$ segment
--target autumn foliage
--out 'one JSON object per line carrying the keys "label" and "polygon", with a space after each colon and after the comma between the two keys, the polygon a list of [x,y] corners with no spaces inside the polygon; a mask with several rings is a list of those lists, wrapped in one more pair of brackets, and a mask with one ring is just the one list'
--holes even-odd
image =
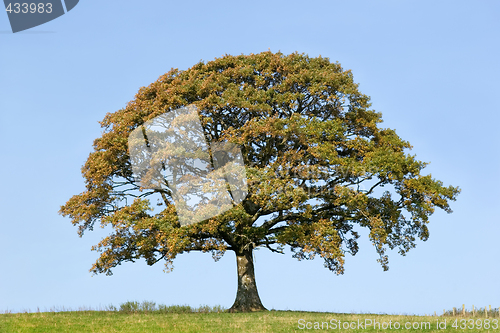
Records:
{"label": "autumn foliage", "polygon": [[[416,245],[417,239],[427,241],[429,217],[437,207],[451,213],[449,201],[454,200],[459,192],[458,187],[444,186],[442,182],[422,173],[426,165],[408,153],[412,146],[399,137],[394,130],[381,127],[381,114],[370,109],[369,97],[360,93],[351,72],[325,58],[312,58],[302,54],[284,55],[280,53],[264,52],[259,54],[222,57],[206,63],[201,62],[186,70],[172,69],[149,86],[141,88],[133,100],[123,109],[107,114],[101,124],[105,132],[94,143],[94,148],[82,170],[87,186],[82,193],[74,196],[61,208],[61,214],[69,216],[81,236],[97,224],[112,227],[113,232],[92,248],[101,254],[91,272],[111,274],[112,268],[124,262],[144,259],[151,265],[163,260],[168,271],[178,254],[193,251],[211,252],[216,261],[227,251],[235,251],[238,265],[238,292],[232,311],[264,310],[258,295],[253,271],[252,250],[258,247],[281,253],[288,247],[297,259],[323,258],[326,268],[342,275],[347,252],[354,256],[358,250],[359,229],[366,228],[384,269],[388,269],[387,249],[395,249],[403,255]],[[199,223],[180,226],[171,197],[159,189],[143,189],[134,181],[127,144],[129,134],[143,123],[166,112],[188,105],[195,105],[198,110],[207,142],[229,142],[240,146],[245,164],[249,192],[245,200],[222,214]]]}

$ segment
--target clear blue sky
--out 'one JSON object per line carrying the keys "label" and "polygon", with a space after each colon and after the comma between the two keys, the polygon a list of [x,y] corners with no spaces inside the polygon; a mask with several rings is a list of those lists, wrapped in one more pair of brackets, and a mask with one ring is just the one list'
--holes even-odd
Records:
{"label": "clear blue sky", "polygon": [[362,92],[372,97],[373,108],[383,113],[383,126],[393,128],[414,146],[412,153],[431,163],[425,170],[448,185],[461,186],[462,192],[452,205],[453,215],[438,211],[431,217],[429,241],[419,243],[406,257],[390,252],[390,270],[385,273],[376,261],[377,254],[364,233],[357,256],[347,256],[344,276],[337,276],[326,269],[320,259],[302,262],[262,250],[256,251],[256,278],[261,298],[266,308],[320,311],[426,314],[464,304],[468,307],[500,306],[499,270],[498,190],[500,186],[499,131],[500,68],[499,63],[500,4],[496,1],[262,1],[246,2],[224,1],[150,1],[82,1],[69,13],[49,23],[21,33],[11,34],[7,14],[0,13],[0,173],[2,177],[0,196],[0,311],[58,307],[117,305],[128,300],[148,300],[163,304],[220,305],[230,308],[236,293],[236,267],[234,254],[229,252],[216,264],[209,254],[188,253],[177,258],[173,273],[163,274],[161,263],[151,267],[142,262],[116,267],[113,276],[92,276],[88,271],[98,254],[89,249],[108,233],[100,228],[79,238],[69,219],[57,215],[60,206],[85,188],[80,170],[101,131],[98,122],[107,113],[123,108],[141,87],[149,84],[171,68],[187,69],[200,60],[209,61],[224,54],[246,54],[267,51],[325,56],[351,70]]}

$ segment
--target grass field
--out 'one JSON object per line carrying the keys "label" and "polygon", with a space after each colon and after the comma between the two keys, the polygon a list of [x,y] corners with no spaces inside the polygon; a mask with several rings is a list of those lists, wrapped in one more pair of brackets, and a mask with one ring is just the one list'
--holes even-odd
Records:
{"label": "grass field", "polygon": [[[273,311],[254,313],[200,312],[183,313],[182,307],[177,307],[177,313],[164,311],[94,311],[52,312],[28,313],[12,313],[0,314],[0,333],[21,333],[28,332],[53,333],[57,332],[74,333],[84,332],[103,333],[118,332],[122,333],[167,332],[189,332],[198,333],[211,332],[215,333],[232,332],[302,332],[306,331],[349,332],[489,332],[500,331],[498,324],[498,318],[481,318],[453,317],[386,315],[358,314],[344,314],[309,312]],[[446,318],[446,329],[443,327]],[[455,321],[456,327],[452,326]]]}

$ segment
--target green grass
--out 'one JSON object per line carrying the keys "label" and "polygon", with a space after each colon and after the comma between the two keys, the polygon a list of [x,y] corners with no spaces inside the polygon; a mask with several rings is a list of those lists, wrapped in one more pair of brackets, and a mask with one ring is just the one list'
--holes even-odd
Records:
{"label": "green grass", "polygon": [[[120,333],[189,332],[197,333],[212,332],[216,333],[233,332],[316,332],[320,331],[335,332],[462,332],[493,332],[500,329],[493,327],[491,321],[499,318],[488,318],[490,325],[489,329],[479,328],[480,321],[484,326],[486,317],[434,316],[383,315],[371,314],[346,314],[286,311],[271,311],[255,313],[227,313],[220,307],[208,307],[192,308],[188,306],[157,306],[151,302],[128,302],[117,308],[111,306],[107,307],[108,311],[82,311],[0,314],[0,333],[44,332],[43,333],[63,332],[68,333],[91,332],[95,333],[114,332]],[[379,322],[380,327],[372,325],[358,328],[358,321],[364,324],[368,320]],[[356,328],[339,329],[339,320],[341,326],[345,323],[355,323]],[[437,328],[437,322],[443,323],[446,318],[446,330]],[[401,329],[394,329],[395,323],[399,323]],[[461,319],[466,328],[460,329]],[[457,329],[451,326],[456,319]],[[385,328],[390,322],[393,329]],[[425,323],[430,323],[430,327],[424,328]],[[410,326],[409,330],[404,328],[405,324]],[[336,323],[337,327],[332,327],[332,323]],[[474,324],[473,329],[471,324],[470,319]]]}

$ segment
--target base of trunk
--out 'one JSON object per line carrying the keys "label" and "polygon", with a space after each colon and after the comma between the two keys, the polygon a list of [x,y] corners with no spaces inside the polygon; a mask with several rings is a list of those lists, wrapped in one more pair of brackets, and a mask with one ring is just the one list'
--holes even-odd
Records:
{"label": "base of trunk", "polygon": [[267,309],[263,306],[258,293],[256,285],[252,253],[252,249],[247,249],[236,253],[238,277],[238,288],[236,298],[234,303],[228,311],[231,312],[244,312],[267,311]]}
{"label": "base of trunk", "polygon": [[261,304],[257,306],[250,306],[244,305],[238,306],[240,305],[233,304],[233,305],[229,310],[228,308],[228,312],[232,313],[245,312],[252,312],[265,311],[269,311]]}

